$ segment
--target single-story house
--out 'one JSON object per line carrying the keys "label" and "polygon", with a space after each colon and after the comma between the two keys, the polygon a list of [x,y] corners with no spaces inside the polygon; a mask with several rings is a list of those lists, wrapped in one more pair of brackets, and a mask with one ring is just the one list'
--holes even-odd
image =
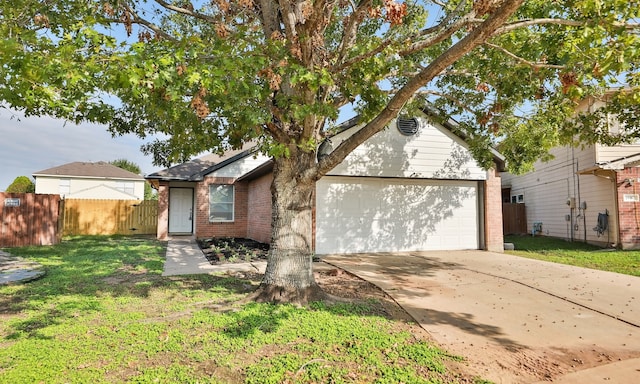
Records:
{"label": "single-story house", "polygon": [[[443,125],[433,122],[426,114],[414,118],[394,120],[387,128],[361,145],[340,164],[317,182],[314,221],[315,250],[317,254],[430,250],[486,249],[496,251],[503,251],[502,220],[499,170],[503,159],[495,152],[496,169],[484,170],[473,159],[464,140],[452,133],[449,123]],[[159,210],[158,239],[167,239],[171,235],[190,235],[197,238],[214,237],[243,237],[265,242],[270,241],[272,160],[248,147],[221,155],[209,155],[148,175],[147,179],[158,189]],[[359,127],[355,118],[341,125],[339,132],[318,148],[320,154],[356,131]]]}
{"label": "single-story house", "polygon": [[35,179],[35,194],[60,194],[63,198],[85,199],[144,200],[144,177],[115,166],[106,162],[73,162],[39,171],[32,174]]}
{"label": "single-story house", "polygon": [[[600,144],[584,146],[566,146],[554,148],[549,152],[555,157],[547,162],[538,161],[534,165],[534,171],[522,175],[502,174],[503,194],[503,201],[507,203],[525,203],[528,233],[561,238],[571,241],[581,241],[603,246],[612,246],[624,249],[640,249],[640,141],[635,143],[607,146]],[[588,99],[579,106],[580,111],[592,111],[601,107],[606,100]],[[611,117],[607,128],[613,133],[621,129],[615,118]]]}

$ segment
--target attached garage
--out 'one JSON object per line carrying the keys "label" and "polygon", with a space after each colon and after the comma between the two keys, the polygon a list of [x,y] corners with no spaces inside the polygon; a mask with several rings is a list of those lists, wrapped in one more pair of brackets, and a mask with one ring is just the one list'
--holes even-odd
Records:
{"label": "attached garage", "polygon": [[480,223],[479,200],[481,193],[478,181],[458,180],[391,179],[383,178],[352,177],[326,176],[317,183],[316,226],[316,250],[317,254],[372,252],[390,252],[424,250],[455,250],[480,248]]}
{"label": "attached garage", "polygon": [[[483,249],[487,247],[487,226],[501,226],[501,216],[489,224],[487,213],[487,182],[492,176],[475,161],[464,141],[446,128],[422,116],[403,123],[396,122],[358,147],[339,165],[318,181],[316,190],[315,245],[317,254],[343,253]],[[333,147],[360,128],[354,125],[330,138]]]}

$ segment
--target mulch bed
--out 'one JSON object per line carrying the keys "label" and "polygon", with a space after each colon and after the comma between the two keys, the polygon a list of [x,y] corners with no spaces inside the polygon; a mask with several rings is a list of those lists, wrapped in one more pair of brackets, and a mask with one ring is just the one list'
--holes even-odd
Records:
{"label": "mulch bed", "polygon": [[199,246],[202,250],[210,264],[217,265],[227,263],[266,261],[269,248],[269,244],[259,242],[251,239],[226,237],[222,238],[218,238],[198,239],[197,241]]}

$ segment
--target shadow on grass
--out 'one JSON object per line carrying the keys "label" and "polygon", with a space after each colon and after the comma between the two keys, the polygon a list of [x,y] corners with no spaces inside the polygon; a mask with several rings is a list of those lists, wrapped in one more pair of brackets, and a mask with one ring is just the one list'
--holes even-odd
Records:
{"label": "shadow on grass", "polygon": [[15,338],[21,335],[36,338],[46,338],[38,330],[57,324],[64,318],[70,318],[84,313],[103,310],[103,298],[148,298],[153,289],[172,291],[178,296],[186,291],[211,291],[230,296],[246,293],[246,282],[236,278],[201,275],[168,278],[161,277],[167,245],[150,238],[91,236],[71,238],[53,246],[11,248],[11,254],[41,263],[47,272],[43,278],[26,283],[0,287],[0,315],[17,315],[29,311],[33,313],[28,319],[15,321],[11,327],[16,331],[7,337]]}

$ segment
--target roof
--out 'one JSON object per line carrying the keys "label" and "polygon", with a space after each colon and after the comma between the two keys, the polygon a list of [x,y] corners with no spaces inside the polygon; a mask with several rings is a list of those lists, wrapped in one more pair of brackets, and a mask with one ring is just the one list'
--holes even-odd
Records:
{"label": "roof", "polygon": [[223,155],[213,154],[208,154],[190,161],[185,162],[163,170],[147,175],[145,179],[152,180],[179,181],[199,181],[203,180],[204,176],[224,166],[249,155],[254,152],[255,143],[251,142],[245,144],[242,148],[226,151]]}
{"label": "roof", "polygon": [[[146,179],[152,181],[156,180],[173,181],[188,181],[193,182],[202,181],[205,175],[252,154],[256,151],[256,142],[249,142],[244,144],[242,148],[233,150],[226,151],[223,155],[211,154],[147,175]],[[274,162],[270,161],[260,166],[254,170],[239,178],[244,179],[250,180],[272,171]],[[342,123],[335,127],[332,133],[328,138],[353,127],[360,123],[360,116],[358,115]],[[457,127],[457,122],[451,119],[441,124],[448,130],[465,141],[466,138],[460,135],[460,131]],[[500,169],[504,169],[505,158],[499,153],[495,149],[491,148],[492,154],[496,163]],[[427,115],[436,116],[440,114],[433,108],[426,108],[422,111]]]}
{"label": "roof", "polygon": [[128,179],[145,180],[142,176],[115,166],[106,162],[101,161],[99,162],[74,162],[51,168],[35,172],[31,175],[35,177],[40,176],[57,176],[74,177],[97,178],[120,179]]}

